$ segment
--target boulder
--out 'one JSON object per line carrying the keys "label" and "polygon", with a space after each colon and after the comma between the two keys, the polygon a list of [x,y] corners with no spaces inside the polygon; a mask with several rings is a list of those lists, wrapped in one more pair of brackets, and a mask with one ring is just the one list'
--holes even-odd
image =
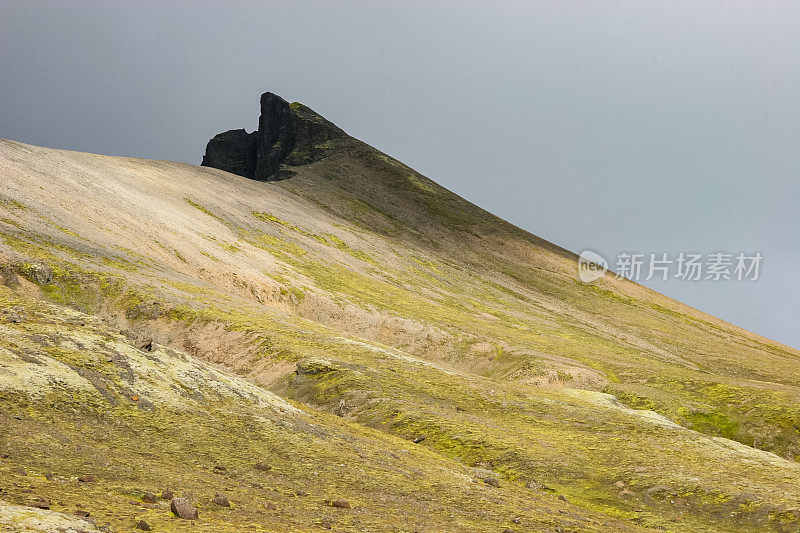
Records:
{"label": "boulder", "polygon": [[199,514],[197,509],[193,506],[191,504],[187,498],[176,497],[171,500],[171,510],[173,514],[179,518],[189,520],[194,520],[198,519]]}

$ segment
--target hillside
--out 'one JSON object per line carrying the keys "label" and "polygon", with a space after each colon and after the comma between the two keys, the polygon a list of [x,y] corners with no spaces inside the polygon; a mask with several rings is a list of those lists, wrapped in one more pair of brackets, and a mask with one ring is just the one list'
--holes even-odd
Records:
{"label": "hillside", "polygon": [[[800,531],[800,352],[723,322],[636,284],[609,275],[589,285],[577,280],[575,256],[478,208],[401,163],[349,136],[303,105],[270,101],[284,113],[252,134],[227,132],[209,144],[204,166],[77,153],[0,140],[0,526],[13,530],[19,506],[48,507],[53,517],[88,513],[97,524],[125,532],[144,519],[157,531],[304,531],[319,528],[360,531]],[[143,501],[167,488],[188,496],[200,510],[197,521],[172,516],[168,500]],[[216,493],[225,494],[230,507],[211,502]]]}

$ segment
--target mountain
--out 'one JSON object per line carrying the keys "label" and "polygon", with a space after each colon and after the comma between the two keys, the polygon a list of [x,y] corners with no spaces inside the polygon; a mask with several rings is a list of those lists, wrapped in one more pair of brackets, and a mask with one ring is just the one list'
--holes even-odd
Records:
{"label": "mountain", "polygon": [[[24,520],[55,523],[129,531],[144,519],[154,531],[306,531],[322,528],[345,531],[800,531],[800,353],[610,274],[588,285],[577,280],[576,255],[503,221],[338,128],[305,106],[264,94],[258,131],[232,130],[212,138],[201,165],[69,152],[0,140],[0,526],[16,531]],[[199,514],[193,521],[174,517],[166,488],[187,499]]]}

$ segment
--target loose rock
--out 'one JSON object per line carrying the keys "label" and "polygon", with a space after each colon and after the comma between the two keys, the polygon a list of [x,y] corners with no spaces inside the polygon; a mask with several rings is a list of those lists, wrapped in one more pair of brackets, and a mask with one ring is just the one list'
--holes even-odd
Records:
{"label": "loose rock", "polygon": [[150,352],[156,351],[157,347],[155,343],[152,339],[148,339],[144,341],[138,346],[138,348],[143,351]]}
{"label": "loose rock", "polygon": [[199,514],[197,509],[193,506],[191,504],[187,498],[173,498],[171,501],[171,512],[181,519],[194,520],[198,519]]}
{"label": "loose rock", "polygon": [[212,501],[216,504],[225,507],[230,507],[230,503],[226,496],[220,493],[216,493]]}
{"label": "loose rock", "polygon": [[341,499],[330,502],[332,503],[330,504],[334,507],[346,509],[350,509],[351,507],[348,501],[346,500]]}
{"label": "loose rock", "polygon": [[149,524],[149,523],[144,520],[140,520],[140,521],[136,523],[135,528],[139,530],[146,531],[150,531],[153,529],[152,528]]}
{"label": "loose rock", "polygon": [[142,497],[142,501],[145,503],[157,503],[159,499],[155,494],[146,491]]}
{"label": "loose rock", "polygon": [[164,488],[161,494],[161,498],[165,500],[169,500],[173,499],[174,495],[174,492],[170,489],[166,488],[165,490]]}
{"label": "loose rock", "polygon": [[92,475],[83,475],[78,477],[78,481],[83,482],[94,482],[96,478]]}
{"label": "loose rock", "polygon": [[256,463],[255,465],[255,469],[260,471],[264,471],[264,472],[272,470],[271,466],[264,463]]}
{"label": "loose rock", "polygon": [[34,502],[32,506],[40,509],[49,510],[50,508],[50,501],[44,498],[37,498]]}

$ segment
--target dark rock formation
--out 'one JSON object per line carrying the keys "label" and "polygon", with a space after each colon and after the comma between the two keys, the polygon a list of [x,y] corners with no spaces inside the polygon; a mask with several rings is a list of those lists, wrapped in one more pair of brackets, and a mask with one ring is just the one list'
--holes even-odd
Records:
{"label": "dark rock formation", "polygon": [[201,165],[220,169],[231,173],[251,178],[255,177],[255,166],[257,142],[257,132],[249,134],[243,129],[226,131],[217,135],[207,143],[205,155]]}
{"label": "dark rock formation", "polygon": [[290,104],[275,94],[267,92],[262,95],[260,101],[261,112],[257,131],[248,134],[244,129],[232,130],[219,134],[208,142],[202,165],[215,168],[260,181],[274,181],[291,177],[292,171],[287,167],[304,165],[322,159],[332,151],[334,140],[347,136],[343,131],[307,107],[297,103]]}

